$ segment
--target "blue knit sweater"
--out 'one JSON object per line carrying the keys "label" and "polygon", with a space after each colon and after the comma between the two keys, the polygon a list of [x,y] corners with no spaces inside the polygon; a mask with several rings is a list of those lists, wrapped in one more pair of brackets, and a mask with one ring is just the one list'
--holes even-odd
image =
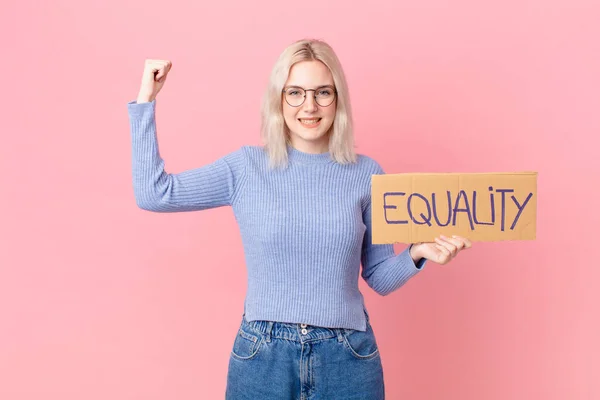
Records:
{"label": "blue knit sweater", "polygon": [[262,147],[245,146],[205,166],[175,174],[166,173],[158,148],[155,114],[156,104],[155,100],[147,103],[128,102],[132,144],[133,187],[137,204],[142,209],[157,212],[178,212],[202,210],[223,206],[231,206],[240,229],[248,276],[245,310],[246,319],[308,324],[322,327],[354,329],[364,331],[366,327],[364,300],[358,286],[359,273],[378,294],[387,295],[400,287],[423,267],[425,259],[415,265],[407,249],[396,256],[392,245],[371,245],[371,210],[370,205],[371,175],[383,173],[381,167],[369,157],[358,155],[358,163],[341,165],[331,159],[329,153],[308,154],[289,147],[289,166],[284,169],[269,169],[267,155]]}

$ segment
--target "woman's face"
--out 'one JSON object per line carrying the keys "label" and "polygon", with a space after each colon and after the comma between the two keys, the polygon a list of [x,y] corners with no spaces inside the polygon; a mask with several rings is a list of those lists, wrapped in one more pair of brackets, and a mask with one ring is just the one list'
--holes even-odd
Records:
{"label": "woman's face", "polygon": [[[328,151],[329,131],[333,123],[336,111],[337,101],[334,89],[334,82],[329,68],[319,61],[303,61],[292,66],[288,79],[284,87],[286,91],[282,96],[283,115],[290,132],[290,139],[293,147],[301,151],[309,153],[322,153]],[[307,90],[304,96],[299,88]],[[304,100],[302,104],[296,107],[293,106],[298,104]]]}

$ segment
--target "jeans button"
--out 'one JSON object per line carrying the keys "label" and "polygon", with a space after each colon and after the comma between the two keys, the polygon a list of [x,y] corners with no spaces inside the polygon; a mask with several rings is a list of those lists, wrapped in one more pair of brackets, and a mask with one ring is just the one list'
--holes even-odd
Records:
{"label": "jeans button", "polygon": [[305,335],[308,333],[307,329],[305,328],[304,327],[301,331],[302,334]]}
{"label": "jeans button", "polygon": [[300,324],[301,328],[306,328],[307,326],[307,324]]}

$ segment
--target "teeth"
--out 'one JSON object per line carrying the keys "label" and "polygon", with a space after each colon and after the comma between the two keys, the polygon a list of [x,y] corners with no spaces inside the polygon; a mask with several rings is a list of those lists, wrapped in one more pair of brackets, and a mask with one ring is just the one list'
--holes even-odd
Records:
{"label": "teeth", "polygon": [[313,124],[318,122],[319,121],[318,117],[317,119],[300,119],[301,123],[306,124]]}

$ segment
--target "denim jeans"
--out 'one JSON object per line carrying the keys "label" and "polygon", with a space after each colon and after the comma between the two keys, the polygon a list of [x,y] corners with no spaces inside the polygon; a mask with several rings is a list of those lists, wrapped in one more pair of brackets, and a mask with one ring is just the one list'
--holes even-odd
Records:
{"label": "denim jeans", "polygon": [[265,321],[256,321],[248,322],[244,317],[236,335],[230,357],[227,380],[226,400],[384,400],[384,386],[382,365],[374,334],[367,316],[367,328],[365,332],[347,329],[336,329],[317,327],[308,325]]}

